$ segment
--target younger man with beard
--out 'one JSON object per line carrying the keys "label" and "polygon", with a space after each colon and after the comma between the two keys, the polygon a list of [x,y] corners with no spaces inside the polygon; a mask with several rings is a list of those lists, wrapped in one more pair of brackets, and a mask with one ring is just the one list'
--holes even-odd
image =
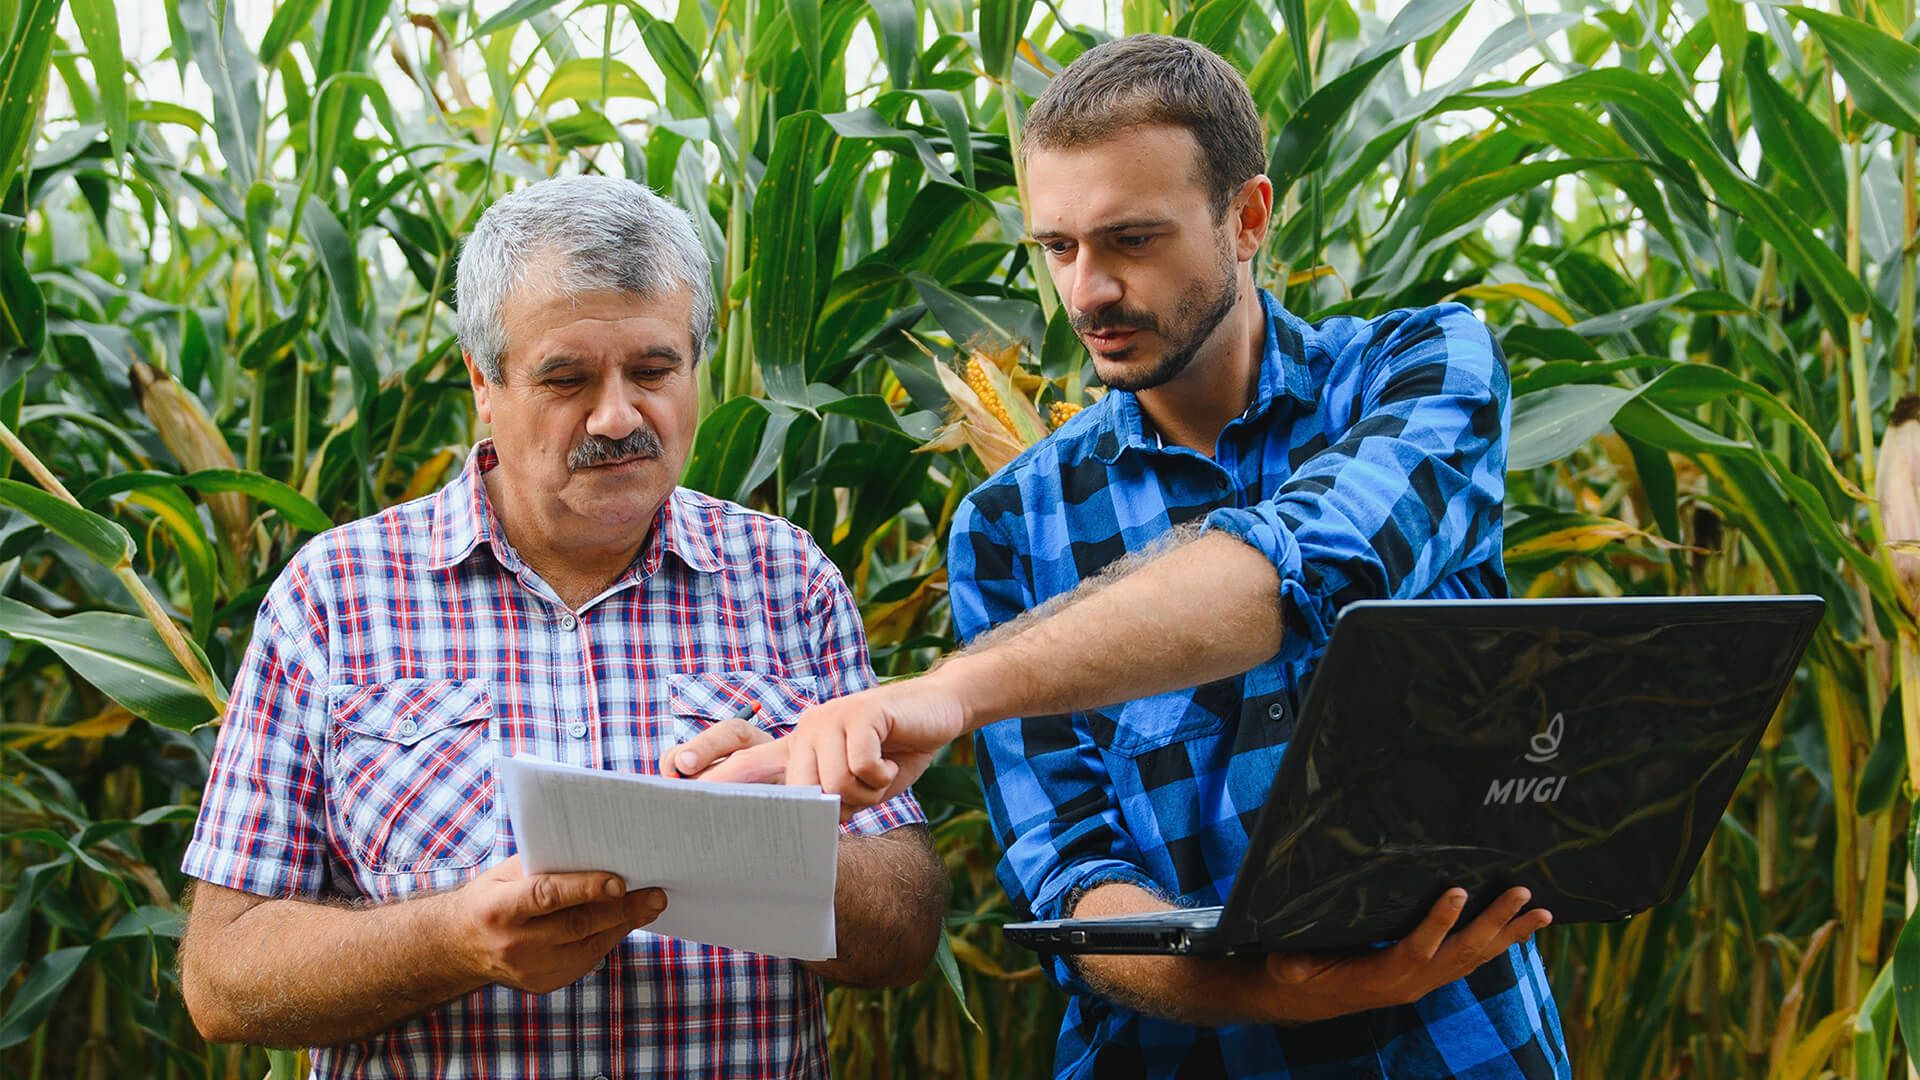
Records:
{"label": "younger man with beard", "polygon": [[[820,782],[857,804],[902,790],[946,741],[975,728],[990,814],[1006,854],[998,873],[1009,894],[1038,918],[1108,915],[1223,903],[1292,729],[1294,710],[1341,606],[1362,597],[1500,597],[1508,384],[1502,356],[1484,327],[1459,304],[1307,325],[1252,282],[1252,261],[1271,225],[1272,196],[1258,114],[1237,72],[1193,42],[1139,35],[1093,48],[1056,77],[1030,112],[1025,142],[1032,234],[1108,395],[976,489],[957,513],[948,555],[954,621],[971,648],[930,673],[808,710],[790,737],[734,757],[716,773],[730,779],[784,769],[788,783]],[[1052,960],[1050,971],[1071,997],[1055,1058],[1060,1077],[1568,1077],[1570,1064],[1533,934],[1550,920],[1516,888],[1467,926],[1456,928],[1465,893],[1452,889],[1408,939],[1356,955],[1270,955],[1263,960],[1109,955]]]}

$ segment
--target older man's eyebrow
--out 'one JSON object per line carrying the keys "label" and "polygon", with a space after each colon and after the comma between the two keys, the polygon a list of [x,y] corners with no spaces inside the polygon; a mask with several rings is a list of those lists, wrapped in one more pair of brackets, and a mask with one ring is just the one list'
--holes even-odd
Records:
{"label": "older man's eyebrow", "polygon": [[631,362],[641,360],[662,360],[671,362],[677,365],[685,362],[685,353],[671,345],[661,344],[643,347],[627,353],[627,360]]}
{"label": "older man's eyebrow", "polygon": [[530,374],[530,379],[537,380],[545,378],[561,371],[581,366],[583,362],[580,358],[565,354],[558,354],[548,358],[536,367]]}

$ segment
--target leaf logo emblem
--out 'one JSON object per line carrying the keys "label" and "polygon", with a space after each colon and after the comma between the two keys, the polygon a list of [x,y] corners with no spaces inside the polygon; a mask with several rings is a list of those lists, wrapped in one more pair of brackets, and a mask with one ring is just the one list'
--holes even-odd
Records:
{"label": "leaf logo emblem", "polygon": [[1560,743],[1564,733],[1564,718],[1563,713],[1556,712],[1543,732],[1532,735],[1529,740],[1530,752],[1524,756],[1527,761],[1539,764],[1547,763],[1557,757]]}

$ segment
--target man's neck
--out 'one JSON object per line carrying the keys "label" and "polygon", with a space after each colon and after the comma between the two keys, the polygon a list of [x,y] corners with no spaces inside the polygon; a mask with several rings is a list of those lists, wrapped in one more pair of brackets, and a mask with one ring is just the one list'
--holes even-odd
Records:
{"label": "man's neck", "polygon": [[630,566],[651,535],[651,527],[631,543],[615,546],[558,546],[550,541],[559,529],[541,529],[525,522],[520,528],[499,511],[504,500],[499,497],[497,485],[505,481],[492,471],[482,475],[491,509],[508,543],[523,563],[552,588],[566,607],[575,612],[611,587]]}
{"label": "man's neck", "polygon": [[1211,458],[1223,427],[1247,410],[1258,390],[1266,332],[1264,307],[1247,271],[1239,301],[1181,375],[1162,385],[1136,394],[1143,414],[1166,444],[1184,446]]}

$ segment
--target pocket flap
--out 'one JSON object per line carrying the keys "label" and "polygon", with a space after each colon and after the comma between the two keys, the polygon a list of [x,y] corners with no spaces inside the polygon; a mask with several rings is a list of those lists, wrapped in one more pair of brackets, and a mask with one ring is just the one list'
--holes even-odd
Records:
{"label": "pocket flap", "polygon": [[818,701],[818,680],[812,677],[784,678],[753,671],[728,671],[683,674],[672,676],[669,684],[670,710],[678,716],[700,717],[710,723],[737,716],[744,707],[753,706],[752,722],[764,728],[789,727],[799,712]]}
{"label": "pocket flap", "polygon": [[373,684],[336,686],[329,690],[329,710],[334,724],[343,729],[408,746],[436,732],[490,717],[492,710],[491,693],[485,680],[412,679]]}

